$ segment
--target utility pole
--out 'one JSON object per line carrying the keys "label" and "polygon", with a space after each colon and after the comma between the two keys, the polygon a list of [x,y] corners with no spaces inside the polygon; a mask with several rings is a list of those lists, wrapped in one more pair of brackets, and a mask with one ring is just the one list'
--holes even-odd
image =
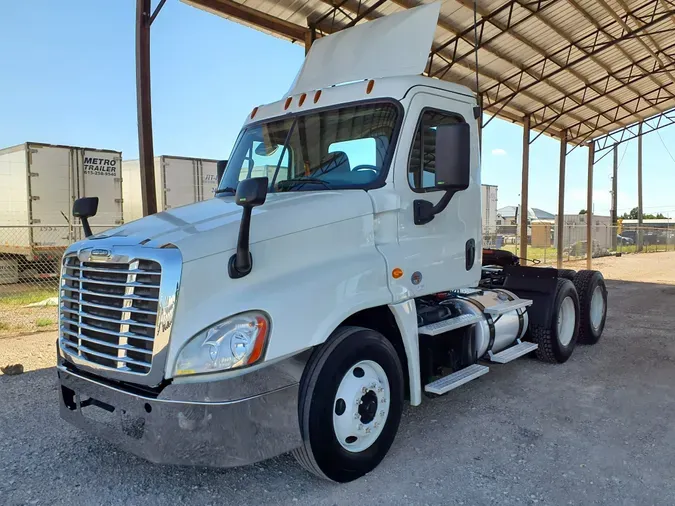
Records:
{"label": "utility pole", "polygon": [[612,186],[611,209],[611,223],[613,230],[611,241],[613,250],[617,250],[618,219],[617,212],[617,186],[618,164],[618,145],[614,143],[613,150],[613,167]]}

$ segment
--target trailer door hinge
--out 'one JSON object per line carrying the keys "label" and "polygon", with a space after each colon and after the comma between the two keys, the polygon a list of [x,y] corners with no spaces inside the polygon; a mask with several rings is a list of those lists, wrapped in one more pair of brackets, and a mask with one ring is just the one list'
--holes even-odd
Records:
{"label": "trailer door hinge", "polygon": [[115,224],[119,225],[124,223],[124,221],[122,220],[117,220],[116,219]]}
{"label": "trailer door hinge", "polygon": [[39,173],[35,172],[30,172],[29,175],[31,177],[39,177]]}
{"label": "trailer door hinge", "polygon": [[40,197],[38,196],[33,196],[32,195],[31,200],[35,201],[40,200]]}
{"label": "trailer door hinge", "polygon": [[117,178],[114,178],[114,182],[122,182],[123,180],[123,178],[121,177]]}
{"label": "trailer door hinge", "polygon": [[30,153],[33,154],[34,154],[38,153],[38,149],[32,148],[31,150],[30,148]]}
{"label": "trailer door hinge", "polygon": [[115,202],[118,203],[123,203],[123,199],[121,198],[117,199],[115,199]]}
{"label": "trailer door hinge", "polygon": [[32,222],[32,224],[40,224],[41,222],[41,220],[39,219],[33,219]]}

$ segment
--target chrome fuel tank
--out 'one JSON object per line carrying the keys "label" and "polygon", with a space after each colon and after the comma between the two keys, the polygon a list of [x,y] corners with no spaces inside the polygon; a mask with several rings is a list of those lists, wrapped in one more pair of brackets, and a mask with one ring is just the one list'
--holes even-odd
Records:
{"label": "chrome fuel tank", "polygon": [[498,316],[493,317],[484,313],[485,309],[510,301],[519,299],[516,295],[505,289],[464,289],[453,293],[451,297],[441,303],[453,306],[463,314],[471,314],[480,315],[484,318],[475,326],[477,356],[482,357],[488,350],[497,353],[514,343],[516,339],[524,337],[528,324],[528,317],[526,308],[513,310]]}

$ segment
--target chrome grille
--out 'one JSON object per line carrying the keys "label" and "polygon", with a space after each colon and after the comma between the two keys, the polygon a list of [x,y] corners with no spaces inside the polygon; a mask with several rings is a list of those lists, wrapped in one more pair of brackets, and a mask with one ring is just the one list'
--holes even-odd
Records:
{"label": "chrome grille", "polygon": [[60,348],[83,363],[133,374],[148,374],[152,367],[160,296],[161,266],[158,261],[137,259],[126,262],[81,261],[76,255],[64,257],[61,280],[60,313]]}

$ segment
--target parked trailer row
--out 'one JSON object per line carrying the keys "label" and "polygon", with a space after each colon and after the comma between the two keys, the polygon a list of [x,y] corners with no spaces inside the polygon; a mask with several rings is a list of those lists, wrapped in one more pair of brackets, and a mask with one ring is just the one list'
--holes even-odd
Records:
{"label": "parked trailer row", "polygon": [[[114,150],[28,142],[0,150],[0,284],[15,283],[25,273],[36,272],[35,262],[39,262],[41,277],[58,275],[56,264],[67,246],[84,238],[80,225],[80,220],[72,215],[73,202],[81,197],[95,196],[99,197],[98,215],[91,220],[92,231],[96,233],[142,217],[140,182],[140,171],[138,161],[122,161],[122,152]],[[216,160],[160,156],[155,159],[158,209],[165,210],[211,198],[216,186]]]}

